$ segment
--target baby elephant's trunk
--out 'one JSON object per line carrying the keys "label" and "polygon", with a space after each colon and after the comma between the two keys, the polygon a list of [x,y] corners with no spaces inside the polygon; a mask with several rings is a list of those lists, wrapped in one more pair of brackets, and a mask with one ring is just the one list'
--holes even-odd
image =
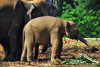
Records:
{"label": "baby elephant's trunk", "polygon": [[78,39],[89,47],[92,53],[93,52],[98,51],[98,49],[93,46],[91,46],[80,34],[78,38]]}

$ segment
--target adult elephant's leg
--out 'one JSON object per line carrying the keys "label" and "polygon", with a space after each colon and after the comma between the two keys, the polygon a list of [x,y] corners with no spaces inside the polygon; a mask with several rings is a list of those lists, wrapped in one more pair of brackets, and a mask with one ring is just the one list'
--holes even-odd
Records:
{"label": "adult elephant's leg", "polygon": [[9,40],[11,47],[11,52],[9,56],[8,55],[7,60],[15,60],[13,59],[17,56],[15,56],[18,48],[17,45],[17,39],[18,31],[23,21],[23,18],[25,13],[25,9],[23,8],[23,4],[20,3],[20,1],[16,3],[18,4],[15,5],[15,9],[14,12],[15,10],[14,18],[13,16],[11,27],[9,28],[8,35]]}
{"label": "adult elephant's leg", "polygon": [[16,56],[15,60],[20,60],[20,59],[22,52],[22,31],[21,28],[18,32],[17,39],[17,43],[18,41],[17,46],[18,46]]}
{"label": "adult elephant's leg", "polygon": [[[10,28],[8,34],[10,44],[11,48],[11,52],[7,59],[8,60],[14,60],[18,47],[17,46],[17,35],[20,24],[20,22],[18,25],[17,21],[15,24],[14,21]],[[17,24],[17,25],[16,26],[16,24]]]}
{"label": "adult elephant's leg", "polygon": [[11,52],[9,56],[8,55],[7,60],[13,60],[17,57],[15,56],[18,49],[17,42],[17,38],[18,30],[21,25],[22,21],[22,19],[18,20],[20,19],[17,20],[18,16],[19,18],[23,18],[19,16],[21,15],[16,15],[14,20],[13,21],[11,26],[8,32],[8,36],[11,48]]}
{"label": "adult elephant's leg", "polygon": [[25,24],[23,24],[25,23],[21,24],[19,31],[18,29],[17,41],[18,42],[17,45],[18,47],[15,60],[20,60],[22,52],[22,34],[23,28]]}
{"label": "adult elephant's leg", "polygon": [[6,38],[4,41],[5,49],[4,49],[6,52],[6,57],[4,58],[7,58],[10,54],[11,48],[10,47],[9,40]]}
{"label": "adult elephant's leg", "polygon": [[13,59],[17,56],[13,56],[17,54],[15,53],[18,52],[17,48],[18,50],[17,42],[18,38],[17,40],[18,31],[24,19],[24,16],[27,10],[26,10],[24,5],[21,1],[17,1],[15,5],[14,12],[15,10],[14,15],[14,17],[13,17],[11,26],[10,27],[8,32],[8,36],[11,47],[11,52],[9,56],[8,55],[7,60],[15,60]]}

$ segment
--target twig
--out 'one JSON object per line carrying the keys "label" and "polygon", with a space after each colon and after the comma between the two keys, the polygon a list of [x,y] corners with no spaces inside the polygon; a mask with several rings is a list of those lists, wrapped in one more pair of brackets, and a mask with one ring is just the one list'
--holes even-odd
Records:
{"label": "twig", "polygon": [[95,61],[90,59],[90,58],[83,54],[83,57],[90,61],[95,63],[99,63],[99,61]]}

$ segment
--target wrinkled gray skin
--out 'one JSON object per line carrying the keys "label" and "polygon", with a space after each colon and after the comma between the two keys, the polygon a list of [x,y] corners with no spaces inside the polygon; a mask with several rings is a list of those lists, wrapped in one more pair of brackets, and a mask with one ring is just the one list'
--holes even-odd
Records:
{"label": "wrinkled gray skin", "polygon": [[[1,5],[0,6],[0,42],[2,45],[6,54],[4,61],[5,60],[20,60],[20,58],[22,50],[22,31],[24,26],[30,19],[35,18],[39,16],[47,15],[46,14],[46,13],[42,11],[42,7],[40,3],[44,4],[42,2],[38,3],[34,3],[30,4],[32,3],[28,3],[18,0],[14,1],[16,2],[13,1],[12,3],[8,3]],[[33,7],[34,5],[34,9]]]}
{"label": "wrinkled gray skin", "polygon": [[57,18],[50,16],[43,16],[45,17],[40,17],[33,19],[27,23],[24,27],[23,32],[23,49],[21,57],[21,61],[25,61],[27,58],[27,61],[33,61],[33,49],[36,45],[40,45],[40,44],[44,45],[51,44],[52,46],[51,62],[61,61],[60,54],[61,56],[62,44],[63,46],[62,42],[62,38],[64,34],[65,35],[70,38],[73,39],[79,40],[78,39],[84,43],[91,49],[92,49],[92,46],[85,40],[84,40],[79,31],[76,24],[72,21],[68,21],[58,18]]}

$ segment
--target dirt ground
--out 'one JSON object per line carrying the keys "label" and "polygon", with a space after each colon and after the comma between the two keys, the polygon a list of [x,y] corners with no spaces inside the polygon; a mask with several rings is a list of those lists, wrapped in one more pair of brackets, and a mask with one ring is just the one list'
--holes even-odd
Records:
{"label": "dirt ground", "polygon": [[[99,50],[94,53],[89,52],[85,51],[88,49],[86,45],[79,41],[78,42],[74,40],[67,39],[63,39],[63,48],[61,54],[61,58],[63,59],[70,58],[74,56],[78,56],[80,52],[84,54],[86,54],[91,57],[97,60],[98,61],[100,61],[100,40],[97,40],[97,41],[94,39],[90,40],[92,39],[87,39],[87,40],[90,44],[95,46],[95,47]],[[2,61],[2,57],[1,59],[0,62],[0,66],[3,65],[6,67],[100,67],[100,66],[94,65],[85,64],[73,65],[66,65],[64,64],[54,65],[50,63],[51,52],[52,48],[50,46],[50,49],[49,47],[45,53],[41,53],[41,49],[41,47],[39,51],[40,51],[39,53],[38,60],[36,60],[33,62],[28,62],[14,61],[15,62],[7,61],[8,62]],[[0,56],[1,58],[3,54],[2,49],[0,52]],[[33,49],[33,53],[34,55],[34,51]],[[0,50],[1,49],[3,48],[0,48]]]}

